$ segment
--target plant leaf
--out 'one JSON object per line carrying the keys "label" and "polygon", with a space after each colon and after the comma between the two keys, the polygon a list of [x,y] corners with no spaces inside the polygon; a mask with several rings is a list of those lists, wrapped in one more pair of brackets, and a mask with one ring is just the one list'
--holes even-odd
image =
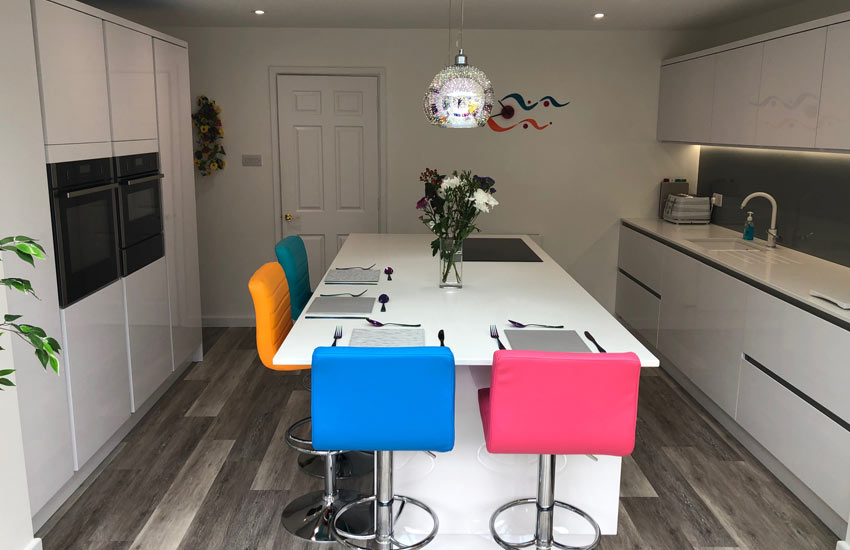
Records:
{"label": "plant leaf", "polygon": [[59,345],[58,341],[51,337],[47,337],[46,340],[47,342],[53,350],[57,351],[57,352],[61,350],[61,346]]}
{"label": "plant leaf", "polygon": [[4,321],[8,323],[16,320],[22,317],[21,315],[8,314],[4,314]]}
{"label": "plant leaf", "polygon": [[14,372],[14,369],[6,369],[4,370],[0,370],[0,377],[8,376],[9,375]]}
{"label": "plant leaf", "polygon": [[18,257],[22,260],[28,263],[32,266],[34,267],[34,262],[33,257],[29,254],[22,252],[16,248],[15,251]]}
{"label": "plant leaf", "polygon": [[12,381],[5,378],[0,378],[0,386],[14,387],[15,385]]}
{"label": "plant leaf", "polygon": [[41,349],[36,349],[35,352],[36,355],[43,367],[46,368],[47,364],[49,360],[49,356],[45,350]]}
{"label": "plant leaf", "polygon": [[56,354],[51,354],[49,358],[50,367],[51,367],[54,372],[58,374],[59,372],[59,363],[58,358],[54,355]]}

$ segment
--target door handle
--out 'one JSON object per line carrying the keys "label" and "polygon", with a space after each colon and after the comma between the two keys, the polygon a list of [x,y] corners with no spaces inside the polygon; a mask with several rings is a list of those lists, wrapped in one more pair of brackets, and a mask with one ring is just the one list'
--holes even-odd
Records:
{"label": "door handle", "polygon": [[285,221],[290,222],[299,219],[297,216],[293,216],[292,214],[288,213],[287,212],[284,216]]}

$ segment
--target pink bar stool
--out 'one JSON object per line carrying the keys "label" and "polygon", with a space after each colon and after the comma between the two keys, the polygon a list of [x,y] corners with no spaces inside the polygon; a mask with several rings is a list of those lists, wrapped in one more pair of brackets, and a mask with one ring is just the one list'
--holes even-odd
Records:
{"label": "pink bar stool", "polygon": [[[494,541],[507,550],[514,550],[533,546],[539,550],[557,548],[571,550],[589,550],[599,545],[600,527],[587,513],[569,504],[554,499],[555,455],[601,455],[626,456],[634,450],[640,366],[639,358],[634,353],[560,353],[508,350],[495,351],[490,388],[479,390],[479,403],[487,449],[492,454],[539,454],[538,497],[515,500],[498,508],[491,517],[490,528]],[[496,522],[499,515],[510,508],[532,503],[537,507],[535,537],[529,541],[513,544],[502,539],[496,531]],[[555,506],[573,512],[588,521],[595,531],[594,541],[584,546],[566,546],[553,539],[553,517]]]}

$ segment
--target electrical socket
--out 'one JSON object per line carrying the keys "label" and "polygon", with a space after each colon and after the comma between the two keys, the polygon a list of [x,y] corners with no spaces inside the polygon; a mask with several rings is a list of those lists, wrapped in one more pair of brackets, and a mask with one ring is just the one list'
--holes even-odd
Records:
{"label": "electrical socket", "polygon": [[712,203],[717,207],[722,207],[723,203],[723,195],[718,193],[713,193],[712,198]]}
{"label": "electrical socket", "polygon": [[262,167],[262,155],[258,154],[242,154],[242,166]]}

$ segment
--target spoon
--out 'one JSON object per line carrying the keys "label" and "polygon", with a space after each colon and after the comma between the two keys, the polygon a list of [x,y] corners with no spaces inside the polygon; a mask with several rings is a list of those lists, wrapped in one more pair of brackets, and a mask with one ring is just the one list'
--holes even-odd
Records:
{"label": "spoon", "polygon": [[421,327],[421,324],[412,324],[390,323],[383,323],[370,318],[366,318],[365,320],[372,325],[376,327],[390,326],[411,327]]}
{"label": "spoon", "polygon": [[508,320],[510,324],[517,328],[536,327],[556,329],[561,329],[565,327],[562,325],[556,325],[534,324],[523,324],[512,320]]}
{"label": "spoon", "polygon": [[380,312],[386,312],[386,303],[389,302],[389,296],[386,294],[381,294],[378,299],[378,300],[382,305]]}
{"label": "spoon", "polygon": [[387,276],[387,280],[390,281],[392,280],[392,275],[394,271],[392,267],[386,267],[384,271],[384,272]]}

